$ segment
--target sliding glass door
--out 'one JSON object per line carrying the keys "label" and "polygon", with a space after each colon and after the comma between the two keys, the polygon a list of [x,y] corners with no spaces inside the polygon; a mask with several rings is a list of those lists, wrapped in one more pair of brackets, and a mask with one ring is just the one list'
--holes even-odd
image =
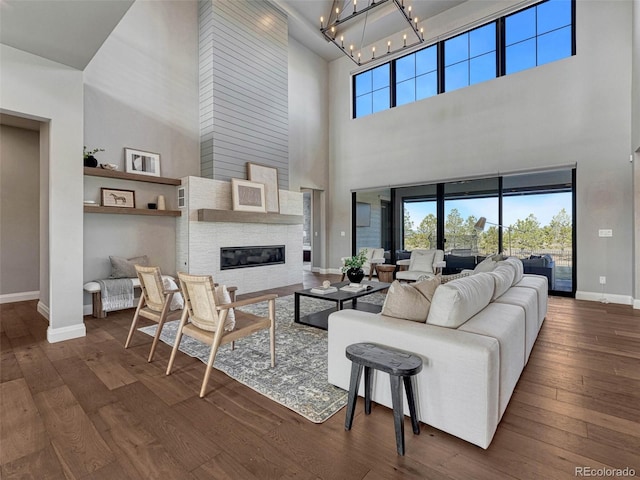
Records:
{"label": "sliding glass door", "polygon": [[522,259],[526,273],[542,274],[548,278],[550,290],[558,292],[574,292],[573,189],[572,170],[559,170],[548,172],[507,176],[503,177],[503,217],[511,232],[512,254]]}
{"label": "sliding glass door", "polygon": [[481,217],[486,217],[487,223],[492,222],[499,225],[499,178],[494,178],[454,182],[444,184],[444,246],[445,254],[461,256],[484,256],[499,252],[499,238],[498,231],[493,227],[483,231],[476,229],[476,224]]}

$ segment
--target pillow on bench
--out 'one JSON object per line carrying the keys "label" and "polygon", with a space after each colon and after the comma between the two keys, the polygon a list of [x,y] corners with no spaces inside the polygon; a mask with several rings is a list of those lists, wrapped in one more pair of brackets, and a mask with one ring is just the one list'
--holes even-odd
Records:
{"label": "pillow on bench", "polygon": [[135,265],[149,267],[149,261],[148,256],[144,255],[127,259],[122,257],[110,256],[112,270],[109,278],[137,278],[137,274],[135,269]]}

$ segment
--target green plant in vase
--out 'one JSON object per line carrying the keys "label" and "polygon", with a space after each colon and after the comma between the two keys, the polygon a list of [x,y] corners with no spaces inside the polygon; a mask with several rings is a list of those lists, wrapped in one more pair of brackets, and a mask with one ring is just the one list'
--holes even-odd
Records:
{"label": "green plant in vase", "polygon": [[367,249],[363,249],[356,255],[349,257],[344,260],[344,264],[342,268],[342,272],[346,274],[349,279],[351,283],[360,283],[364,277],[364,272],[361,267],[366,263],[367,259]]}
{"label": "green plant in vase", "polygon": [[84,167],[97,167],[98,163],[97,159],[94,157],[94,153],[106,151],[104,149],[96,148],[92,150],[87,151],[87,147],[85,146],[83,147],[83,151]]}

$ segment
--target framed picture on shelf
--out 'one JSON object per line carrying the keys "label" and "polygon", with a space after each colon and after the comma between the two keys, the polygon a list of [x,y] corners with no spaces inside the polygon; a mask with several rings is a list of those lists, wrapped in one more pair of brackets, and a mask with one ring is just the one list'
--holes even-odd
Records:
{"label": "framed picture on shelf", "polygon": [[265,195],[264,184],[233,178],[231,179],[232,193],[232,198],[233,210],[237,211],[258,212],[265,212]]}
{"label": "framed picture on shelf", "polygon": [[107,207],[114,207],[135,208],[135,191],[131,190],[126,190],[106,188],[102,187],[101,190],[101,205]]}
{"label": "framed picture on shelf", "polygon": [[247,162],[247,176],[248,180],[264,184],[265,193],[266,211],[269,212],[279,212],[279,205],[277,168]]}
{"label": "framed picture on shelf", "polygon": [[129,148],[125,148],[125,171],[129,173],[134,173],[143,175],[160,176],[160,154],[152,153]]}

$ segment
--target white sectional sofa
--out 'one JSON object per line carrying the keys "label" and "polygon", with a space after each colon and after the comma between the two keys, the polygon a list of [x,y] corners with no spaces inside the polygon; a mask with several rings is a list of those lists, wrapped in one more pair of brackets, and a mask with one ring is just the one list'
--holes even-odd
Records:
{"label": "white sectional sofa", "polygon": [[[424,369],[414,377],[419,421],[485,448],[489,446],[523,369],[526,364],[547,311],[548,285],[545,276],[523,275],[522,263],[517,259],[511,258],[498,263],[492,272],[475,274],[437,286],[425,324],[413,321],[349,309],[330,314],[328,333],[328,381],[341,388],[349,389],[350,363],[345,354],[345,348],[352,343],[371,342],[398,348],[422,356]],[[388,374],[375,372],[371,399],[380,404],[392,407]],[[408,413],[405,397],[404,412]],[[360,395],[365,392],[361,384]]]}

